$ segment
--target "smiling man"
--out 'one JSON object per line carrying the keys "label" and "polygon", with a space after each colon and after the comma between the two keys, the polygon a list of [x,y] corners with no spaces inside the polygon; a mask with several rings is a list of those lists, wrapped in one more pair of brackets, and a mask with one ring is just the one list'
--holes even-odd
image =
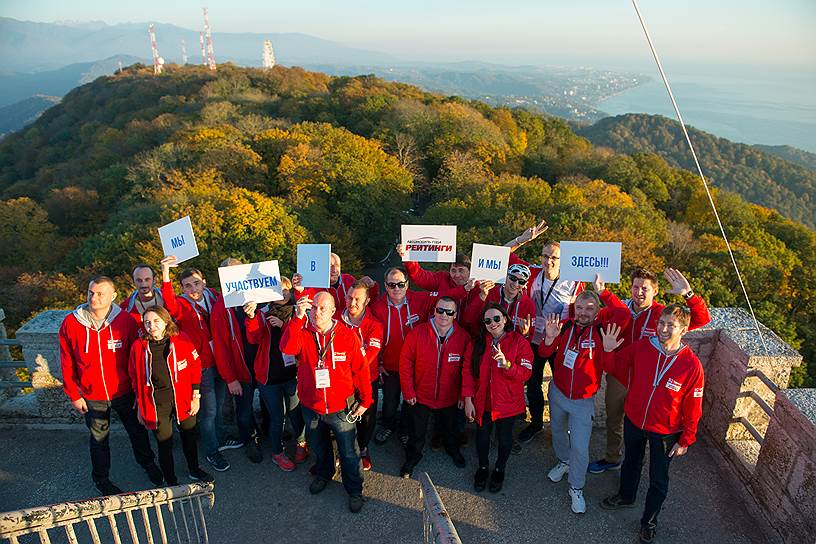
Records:
{"label": "smiling man", "polygon": [[143,313],[148,309],[159,306],[163,308],[163,301],[160,290],[155,285],[155,274],[151,266],[145,263],[139,263],[132,269],[132,279],[135,289],[133,293],[120,304],[120,308],[130,314],[139,325],[141,325]]}

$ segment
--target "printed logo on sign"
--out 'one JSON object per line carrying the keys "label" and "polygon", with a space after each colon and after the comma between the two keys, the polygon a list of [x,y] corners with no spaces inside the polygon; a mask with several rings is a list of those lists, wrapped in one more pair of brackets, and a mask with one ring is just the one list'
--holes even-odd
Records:
{"label": "printed logo on sign", "polygon": [[448,362],[458,362],[461,360],[461,356],[458,354],[449,354],[448,357]]}
{"label": "printed logo on sign", "polygon": [[437,238],[429,236],[411,239],[410,239],[405,242],[406,248],[409,251],[425,251],[448,252],[453,251],[453,246],[444,243]]}
{"label": "printed logo on sign", "polygon": [[118,349],[122,348],[123,342],[122,344],[122,340],[110,339],[107,342],[108,349],[115,352],[117,348]]}
{"label": "printed logo on sign", "polygon": [[682,383],[676,381],[671,378],[669,378],[666,383],[667,388],[676,392],[679,392],[682,387]]}
{"label": "printed logo on sign", "polygon": [[697,387],[699,388],[694,388],[693,393],[693,397],[695,398],[699,398],[703,397],[703,387]]}
{"label": "printed logo on sign", "polygon": [[178,370],[182,370],[186,368],[187,367],[187,363],[186,359],[182,359],[177,361],[177,368]]}
{"label": "printed logo on sign", "polygon": [[369,343],[369,347],[376,348],[380,348],[381,346],[381,340],[376,338],[370,338]]}

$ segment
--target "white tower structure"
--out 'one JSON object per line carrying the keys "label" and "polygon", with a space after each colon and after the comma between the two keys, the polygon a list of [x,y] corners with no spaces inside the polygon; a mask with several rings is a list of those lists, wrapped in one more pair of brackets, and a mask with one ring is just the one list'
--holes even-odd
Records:
{"label": "white tower structure", "polygon": [[270,70],[274,67],[275,63],[275,57],[271,41],[267,39],[264,41],[263,60],[263,68],[266,70]]}
{"label": "white tower structure", "polygon": [[208,64],[207,59],[205,45],[205,34],[204,32],[200,32],[200,46],[202,58],[202,62],[203,66]]}
{"label": "white tower structure", "polygon": [[182,38],[181,43],[182,61],[182,65],[186,65],[188,62],[188,57],[186,47],[186,42]]}
{"label": "white tower structure", "polygon": [[164,62],[163,58],[160,57],[158,51],[155,30],[153,24],[149,24],[149,36],[151,45],[153,61],[154,73],[156,76],[162,73]]}
{"label": "white tower structure", "polygon": [[207,65],[211,71],[216,71],[216,65],[213,47],[211,31],[208,16],[208,12],[207,7],[203,8],[204,20],[204,30],[206,39],[207,53]]}

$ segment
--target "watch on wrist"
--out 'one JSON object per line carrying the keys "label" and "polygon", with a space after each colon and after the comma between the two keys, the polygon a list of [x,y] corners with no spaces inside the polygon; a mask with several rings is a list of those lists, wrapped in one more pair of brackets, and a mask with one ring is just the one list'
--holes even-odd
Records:
{"label": "watch on wrist", "polygon": [[694,294],[693,290],[689,290],[683,295],[685,299],[686,300],[687,300],[691,299],[694,295]]}

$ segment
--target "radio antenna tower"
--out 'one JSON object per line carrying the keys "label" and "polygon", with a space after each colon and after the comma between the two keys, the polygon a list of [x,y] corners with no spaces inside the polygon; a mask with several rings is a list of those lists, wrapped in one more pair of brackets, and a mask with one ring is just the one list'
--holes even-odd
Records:
{"label": "radio antenna tower", "polygon": [[200,32],[200,47],[202,58],[202,62],[203,66],[208,64],[207,59],[205,47],[205,34],[204,32]]}
{"label": "radio antenna tower", "polygon": [[208,9],[203,7],[204,23],[204,31],[206,36],[207,56],[207,65],[211,71],[216,71],[216,65],[213,47],[211,31],[209,23],[208,14]]}
{"label": "radio antenna tower", "polygon": [[154,72],[155,76],[161,74],[163,69],[164,59],[159,56],[156,39],[155,29],[153,24],[149,24],[149,36],[151,45],[153,61]]}
{"label": "radio antenna tower", "polygon": [[275,63],[275,57],[271,41],[267,39],[264,41],[263,60],[263,68],[266,70],[270,70],[274,67]]}
{"label": "radio antenna tower", "polygon": [[181,43],[182,61],[182,65],[186,65],[188,62],[188,57],[186,47],[186,42],[182,38]]}

